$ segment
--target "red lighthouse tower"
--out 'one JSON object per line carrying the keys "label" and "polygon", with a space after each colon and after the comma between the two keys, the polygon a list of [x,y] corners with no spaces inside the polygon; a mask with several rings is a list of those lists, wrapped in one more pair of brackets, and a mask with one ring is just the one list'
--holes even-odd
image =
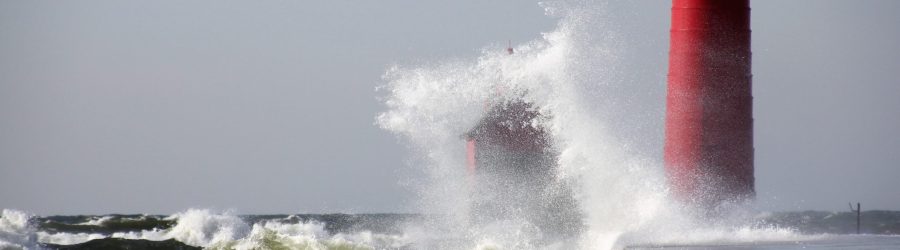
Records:
{"label": "red lighthouse tower", "polygon": [[754,157],[751,79],[750,20],[749,0],[673,0],[672,14],[665,136],[665,166],[675,195],[694,204],[708,206],[715,206],[725,201],[738,201],[753,197],[754,193],[753,161]]}

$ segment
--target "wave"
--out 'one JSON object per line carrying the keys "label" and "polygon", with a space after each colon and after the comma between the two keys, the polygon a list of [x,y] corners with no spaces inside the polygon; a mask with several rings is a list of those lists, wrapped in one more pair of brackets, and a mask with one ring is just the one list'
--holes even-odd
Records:
{"label": "wave", "polygon": [[[137,226],[143,225],[139,221],[173,221],[173,226],[148,229],[132,229],[107,233],[95,233],[77,232],[85,226],[100,227],[119,219],[115,216],[109,216],[90,218],[85,222],[84,218],[67,219],[72,227],[60,227],[59,222],[47,223],[51,219],[46,219],[42,225],[50,225],[51,232],[35,229],[41,219],[20,211],[4,210],[0,222],[0,249],[25,249],[40,248],[87,249],[112,245],[150,248],[180,245],[212,249],[373,249],[402,248],[410,243],[403,234],[375,233],[369,230],[359,230],[332,233],[327,230],[326,223],[313,220],[305,220],[296,215],[273,218],[260,218],[244,219],[229,212],[215,213],[206,209],[190,209],[164,218],[155,218],[151,216],[143,216],[138,219],[131,218],[122,220],[135,222]],[[367,225],[361,219],[353,227]],[[349,218],[344,221],[352,221],[354,216],[343,216]],[[59,230],[62,229],[72,229],[76,232]],[[332,229],[345,230],[351,227]],[[335,221],[339,226],[341,221]]]}
{"label": "wave", "polygon": [[175,220],[161,216],[139,215],[105,215],[103,216],[53,216],[38,219],[39,227],[42,230],[50,233],[61,232],[72,232],[102,234],[110,234],[114,232],[139,230],[164,229],[174,226]]}
{"label": "wave", "polygon": [[133,250],[152,249],[173,249],[184,250],[203,249],[199,247],[193,247],[173,239],[161,241],[137,240],[132,240],[117,238],[101,238],[82,243],[67,245],[61,245],[45,244],[43,247],[60,250],[75,250],[106,249],[129,249]]}
{"label": "wave", "polygon": [[37,244],[37,239],[34,228],[30,226],[33,215],[21,211],[8,209],[3,209],[0,215],[0,249],[23,249]]}
{"label": "wave", "polygon": [[[221,249],[567,249],[578,248],[571,242],[553,242],[540,245],[526,239],[535,235],[534,228],[516,227],[515,221],[507,221],[514,224],[483,228],[474,235],[465,237],[436,233],[430,228],[431,221],[445,219],[436,215],[362,214],[253,215],[236,216],[229,212],[218,213],[202,209],[191,209],[168,216],[144,215],[65,216],[37,217],[25,212],[5,208],[0,219],[0,249],[88,249],[111,248],[150,249],[192,249],[196,248]],[[642,249],[647,248],[682,246],[761,244],[813,244],[824,245],[843,244],[848,246],[869,240],[883,244],[900,244],[899,237],[869,235],[862,238],[843,235],[855,229],[855,215],[845,212],[802,211],[798,212],[756,213],[747,217],[753,223],[712,225],[699,223],[681,225],[680,230],[673,226],[640,229],[629,232],[602,234],[584,233],[580,248]],[[136,228],[107,233],[96,233],[76,231],[51,231],[59,228],[42,228],[48,221],[65,222],[75,225],[90,221],[112,221],[124,216],[129,220],[171,220],[175,226],[147,230]],[[897,234],[900,230],[900,211],[865,211],[862,215],[866,222],[861,229],[864,234]]]}

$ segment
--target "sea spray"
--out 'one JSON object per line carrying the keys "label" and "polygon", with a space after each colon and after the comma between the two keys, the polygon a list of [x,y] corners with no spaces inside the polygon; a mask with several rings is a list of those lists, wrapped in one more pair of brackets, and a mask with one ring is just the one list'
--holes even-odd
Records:
{"label": "sea spray", "polygon": [[[615,48],[608,47],[609,31],[603,31],[595,36],[582,34],[586,27],[603,26],[595,16],[602,12],[562,7],[549,7],[549,12],[563,13],[557,30],[544,34],[543,38],[516,47],[512,56],[489,49],[472,63],[456,62],[407,68],[395,66],[385,76],[389,93],[386,102],[389,109],[377,118],[380,125],[407,138],[424,157],[431,182],[420,189],[423,210],[449,215],[443,226],[460,229],[453,233],[460,237],[488,235],[493,245],[517,248],[531,248],[532,237],[541,237],[540,228],[534,233],[518,233],[527,228],[529,221],[507,221],[500,224],[479,225],[468,218],[472,208],[465,175],[460,135],[465,133],[484,114],[482,104],[520,98],[535,107],[543,119],[534,120],[534,125],[543,127],[550,134],[552,147],[559,153],[555,177],[559,183],[574,184],[575,194],[586,217],[584,221],[593,233],[616,234],[638,227],[656,213],[650,210],[659,208],[666,193],[660,175],[647,168],[654,167],[649,161],[630,156],[622,147],[621,139],[610,133],[598,117],[609,117],[600,114],[611,106],[598,110],[588,103],[609,93],[599,93],[591,89],[598,84],[615,85]],[[571,235],[571,242],[578,235]]]}
{"label": "sea spray", "polygon": [[[378,125],[408,141],[417,160],[413,163],[425,170],[427,182],[417,188],[420,199],[419,207],[423,213],[439,214],[423,229],[455,240],[437,247],[489,249],[571,248],[573,243],[584,249],[616,249],[631,245],[662,243],[693,243],[714,242],[732,239],[738,241],[795,238],[793,231],[779,228],[746,226],[746,218],[730,217],[726,211],[718,217],[700,213],[671,199],[661,163],[656,155],[649,156],[639,145],[655,145],[646,140],[661,140],[660,133],[636,130],[627,127],[647,127],[628,123],[658,123],[659,119],[644,121],[635,118],[646,118],[648,113],[661,116],[661,107],[634,104],[641,101],[628,84],[657,84],[632,82],[623,67],[628,48],[618,28],[611,4],[553,2],[545,5],[549,13],[560,18],[557,28],[539,39],[515,46],[513,55],[508,55],[499,47],[487,47],[479,58],[410,66],[392,66],[384,76],[385,85],[380,87],[387,110],[376,117]],[[541,116],[532,123],[550,134],[550,147],[558,153],[555,174],[556,181],[570,186],[583,217],[584,230],[558,242],[548,242],[538,239],[547,234],[539,228],[531,229],[527,219],[494,222],[474,221],[472,182],[467,178],[463,135],[476,124],[490,106],[510,100],[520,100],[534,107]]]}
{"label": "sea spray", "polygon": [[21,211],[9,209],[3,209],[0,215],[0,249],[33,249],[37,244],[37,240],[36,231],[32,224],[33,215]]}

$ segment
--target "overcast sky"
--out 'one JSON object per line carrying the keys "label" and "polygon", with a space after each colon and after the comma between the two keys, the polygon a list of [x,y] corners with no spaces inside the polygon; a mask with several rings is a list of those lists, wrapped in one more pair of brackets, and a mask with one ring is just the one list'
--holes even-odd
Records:
{"label": "overcast sky", "polygon": [[[193,207],[235,209],[240,213],[409,212],[413,193],[403,186],[409,177],[405,164],[410,154],[399,139],[374,125],[374,117],[386,108],[376,99],[381,76],[390,64],[413,65],[441,60],[475,58],[485,46],[539,39],[542,32],[552,31],[557,22],[533,1],[116,1],[0,1],[0,208],[16,208],[40,214],[170,213]],[[900,15],[900,1],[756,1],[752,2],[754,102],[757,192],[763,207],[775,210],[846,210],[846,201],[862,202],[863,208],[900,210]],[[610,20],[622,24],[633,47],[634,83],[653,87],[651,96],[665,96],[670,1],[634,1],[617,4],[616,11],[627,12],[628,20]],[[661,116],[648,124],[663,124]],[[662,105],[662,99],[645,100]]]}

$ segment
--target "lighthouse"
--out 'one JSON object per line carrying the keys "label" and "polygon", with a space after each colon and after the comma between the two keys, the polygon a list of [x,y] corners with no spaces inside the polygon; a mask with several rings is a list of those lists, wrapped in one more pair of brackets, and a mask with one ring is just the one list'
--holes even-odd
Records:
{"label": "lighthouse", "polygon": [[[473,222],[483,224],[506,221],[528,224],[540,229],[547,239],[571,237],[582,229],[581,216],[578,206],[573,197],[570,187],[557,179],[557,154],[547,133],[538,123],[543,116],[534,105],[511,93],[496,93],[497,98],[486,103],[485,115],[464,136],[466,143],[466,170],[472,181],[470,215]],[[511,46],[506,50],[511,56],[514,52]]]}
{"label": "lighthouse", "polygon": [[665,167],[673,193],[677,198],[691,204],[707,207],[715,207],[726,202],[741,202],[754,197],[754,162],[751,76],[750,23],[749,0],[674,0],[672,8],[666,108],[664,157]]}

